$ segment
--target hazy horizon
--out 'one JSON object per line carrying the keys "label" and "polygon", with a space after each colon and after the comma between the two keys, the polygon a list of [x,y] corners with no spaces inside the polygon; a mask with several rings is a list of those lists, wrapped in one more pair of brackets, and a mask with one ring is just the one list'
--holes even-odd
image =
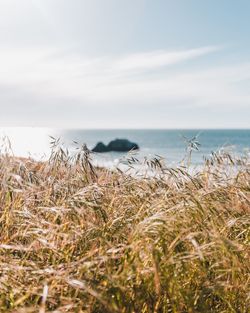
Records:
{"label": "hazy horizon", "polygon": [[62,130],[153,130],[205,130],[236,130],[234,131],[241,130],[250,130],[250,127],[157,127],[152,128],[150,127],[124,127],[120,128],[116,127],[76,127],[71,126],[65,127],[60,127],[38,126],[28,126],[22,125],[20,126],[0,126],[0,130],[3,130],[10,129],[18,131],[18,129],[24,129],[22,128],[31,129],[41,129]]}
{"label": "hazy horizon", "polygon": [[[195,139],[200,144],[199,151],[194,151],[195,156],[194,163],[200,165],[203,156],[208,157],[213,152],[224,149],[237,154],[249,154],[249,149],[250,129],[240,129],[236,130],[224,129],[143,129],[57,129],[32,127],[4,128],[0,127],[0,148],[1,152],[6,151],[6,148],[11,147],[9,152],[17,156],[30,157],[37,159],[47,159],[51,151],[50,144],[54,137],[59,140],[61,146],[68,149],[72,153],[75,149],[80,147],[85,143],[90,150],[100,141],[107,145],[112,140],[117,138],[122,139],[127,139],[138,144],[139,148],[137,155],[141,158],[153,156],[157,155],[163,157],[169,162],[177,162],[181,160],[185,154],[188,142]],[[98,155],[92,155],[93,159],[103,165],[113,166],[116,162],[124,157],[124,153],[113,153],[111,152]]]}

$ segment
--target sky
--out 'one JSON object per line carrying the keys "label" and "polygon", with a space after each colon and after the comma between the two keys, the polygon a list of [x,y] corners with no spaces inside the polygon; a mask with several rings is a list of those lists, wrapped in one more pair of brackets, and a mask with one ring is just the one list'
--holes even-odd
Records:
{"label": "sky", "polygon": [[59,128],[250,128],[250,17],[250,0],[244,0],[120,0],[0,0],[0,126],[31,126]]}

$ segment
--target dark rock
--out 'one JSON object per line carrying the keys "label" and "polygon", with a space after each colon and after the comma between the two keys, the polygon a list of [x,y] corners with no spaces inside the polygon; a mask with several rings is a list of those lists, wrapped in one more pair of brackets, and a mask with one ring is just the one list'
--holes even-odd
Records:
{"label": "dark rock", "polygon": [[109,143],[107,147],[108,147],[109,151],[116,151],[123,152],[127,152],[131,150],[138,150],[139,148],[139,146],[135,143],[128,141],[130,140],[124,139],[115,139]]}
{"label": "dark rock", "polygon": [[109,151],[107,146],[102,142],[98,142],[94,148],[91,150],[94,152],[107,152]]}
{"label": "dark rock", "polygon": [[135,143],[128,141],[130,140],[124,139],[116,139],[112,141],[106,146],[103,142],[98,142],[96,146],[91,150],[94,152],[100,152],[98,153],[114,151],[121,152],[127,152],[131,150],[138,150],[139,148],[139,146]]}

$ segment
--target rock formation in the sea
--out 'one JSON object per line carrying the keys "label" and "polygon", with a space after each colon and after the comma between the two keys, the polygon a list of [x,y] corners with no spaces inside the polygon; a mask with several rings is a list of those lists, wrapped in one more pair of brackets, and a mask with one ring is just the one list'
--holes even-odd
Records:
{"label": "rock formation in the sea", "polygon": [[116,139],[112,141],[107,146],[109,151],[117,151],[124,152],[132,150],[138,150],[139,148],[139,146],[135,143],[128,141],[130,140],[124,139]]}
{"label": "rock formation in the sea", "polygon": [[94,148],[91,150],[94,152],[99,152],[97,153],[102,152],[107,152],[109,151],[107,146],[102,142],[98,142]]}
{"label": "rock formation in the sea", "polygon": [[107,145],[101,142],[98,142],[96,146],[91,150],[94,152],[109,152],[113,151],[122,152],[127,152],[131,150],[138,150],[139,148],[138,144],[137,144],[126,139],[117,139],[113,140]]}

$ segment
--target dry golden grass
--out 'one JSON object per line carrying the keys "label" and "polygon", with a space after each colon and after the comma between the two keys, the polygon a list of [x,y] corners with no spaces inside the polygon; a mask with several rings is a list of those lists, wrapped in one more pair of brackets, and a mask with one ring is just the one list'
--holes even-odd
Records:
{"label": "dry golden grass", "polygon": [[[250,169],[248,160],[235,161],[228,155],[222,156],[214,155],[198,173],[191,175],[182,167],[175,169],[163,167],[159,158],[147,163],[157,171],[157,176],[140,178],[114,171],[94,168],[91,164],[88,153],[85,148],[72,158],[64,151],[54,146],[50,160],[44,163],[2,155],[0,159],[0,227],[0,312],[137,312],[249,312],[250,296]],[[229,166],[234,162],[234,170]]]}

